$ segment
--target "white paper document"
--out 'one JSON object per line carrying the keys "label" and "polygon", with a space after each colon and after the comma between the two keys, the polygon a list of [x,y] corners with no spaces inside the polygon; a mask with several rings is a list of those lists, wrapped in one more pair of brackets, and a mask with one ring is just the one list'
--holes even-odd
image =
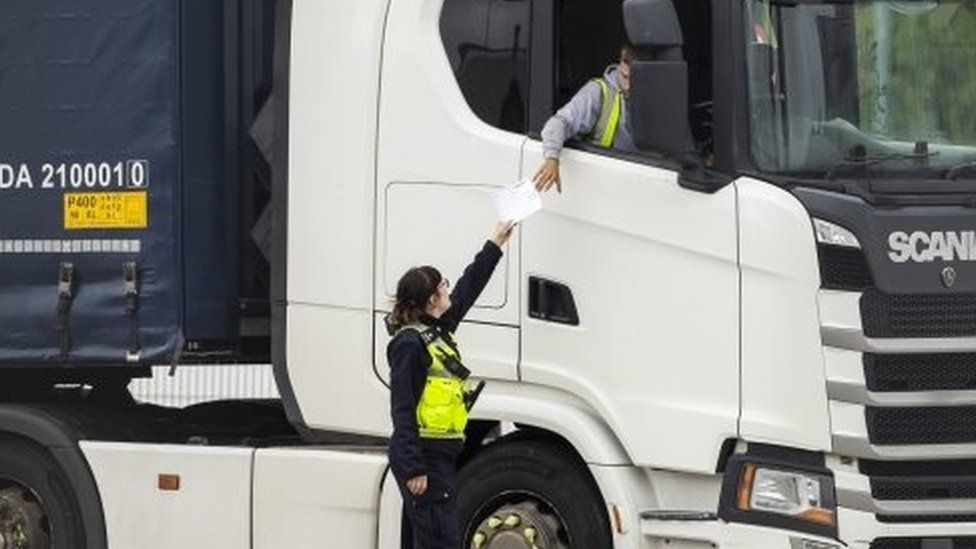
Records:
{"label": "white paper document", "polygon": [[521,222],[542,208],[541,198],[532,180],[527,178],[513,185],[503,188],[494,194],[493,199],[498,218],[502,220]]}

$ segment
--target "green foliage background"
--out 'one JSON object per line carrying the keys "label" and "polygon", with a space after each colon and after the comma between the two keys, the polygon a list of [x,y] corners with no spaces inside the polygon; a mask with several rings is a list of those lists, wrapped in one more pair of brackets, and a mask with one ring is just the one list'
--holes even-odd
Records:
{"label": "green foliage background", "polygon": [[[859,3],[856,8],[856,19],[858,51],[858,76],[860,92],[860,126],[863,131],[880,134],[896,140],[912,140],[925,139],[935,143],[976,144],[976,6],[971,2],[944,2],[931,12],[916,16],[901,14],[882,3]],[[891,30],[889,105],[887,116],[887,129],[880,127],[876,114],[879,88],[875,70],[878,52],[876,11],[880,6],[890,12]]]}

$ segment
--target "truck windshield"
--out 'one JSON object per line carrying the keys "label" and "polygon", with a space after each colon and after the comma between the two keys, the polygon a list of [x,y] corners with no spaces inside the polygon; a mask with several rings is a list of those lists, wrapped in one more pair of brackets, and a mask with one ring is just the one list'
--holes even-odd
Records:
{"label": "truck windshield", "polygon": [[942,177],[973,176],[976,153],[976,3],[961,1],[903,1],[887,0],[814,3],[791,0],[745,0],[751,151],[755,163],[762,171],[834,178],[851,166],[877,177],[897,177],[930,170]]}

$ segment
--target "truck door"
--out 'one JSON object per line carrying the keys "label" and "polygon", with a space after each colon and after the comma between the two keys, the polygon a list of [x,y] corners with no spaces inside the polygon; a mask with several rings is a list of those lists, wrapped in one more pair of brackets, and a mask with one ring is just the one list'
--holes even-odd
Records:
{"label": "truck door", "polygon": [[[490,234],[495,218],[490,193],[518,179],[521,147],[524,140],[528,26],[528,1],[426,1],[392,3],[384,49],[376,189],[377,227],[375,298],[375,369],[380,378],[388,377],[385,350],[388,339],[382,320],[391,307],[398,279],[409,267],[428,264],[438,267],[453,283]],[[495,274],[457,333],[466,361],[476,375],[496,379],[517,379],[519,305],[519,238],[516,233],[507,246]]]}
{"label": "truck door", "polygon": [[[522,224],[522,332],[520,369],[523,381],[560,388],[589,402],[613,429],[636,464],[711,470],[724,439],[735,436],[738,406],[738,287],[735,195],[732,185],[710,195],[680,187],[676,168],[649,156],[616,154],[600,149],[565,148],[561,154],[562,194],[553,189],[543,197],[544,209]],[[533,118],[539,125],[591,77],[599,76],[618,55],[622,39],[620,4],[566,1],[557,3],[559,9],[534,13],[534,36],[557,30],[555,40],[533,40],[533,66],[552,66],[555,83],[533,73],[533,98],[554,98],[552,106],[533,104]],[[542,162],[542,144],[537,138],[525,142],[521,175],[532,177]]]}

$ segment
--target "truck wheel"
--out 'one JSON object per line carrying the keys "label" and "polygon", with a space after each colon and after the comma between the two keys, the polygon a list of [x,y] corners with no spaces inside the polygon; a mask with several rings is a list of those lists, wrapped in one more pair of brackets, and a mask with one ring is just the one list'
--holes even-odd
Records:
{"label": "truck wheel", "polygon": [[465,549],[603,549],[612,547],[608,515],[603,499],[584,464],[567,448],[560,444],[534,440],[521,440],[493,444],[471,460],[460,472],[458,479],[458,505]]}
{"label": "truck wheel", "polygon": [[80,517],[69,481],[52,456],[38,446],[15,439],[0,439],[0,549],[67,549],[84,548],[85,544]]}

